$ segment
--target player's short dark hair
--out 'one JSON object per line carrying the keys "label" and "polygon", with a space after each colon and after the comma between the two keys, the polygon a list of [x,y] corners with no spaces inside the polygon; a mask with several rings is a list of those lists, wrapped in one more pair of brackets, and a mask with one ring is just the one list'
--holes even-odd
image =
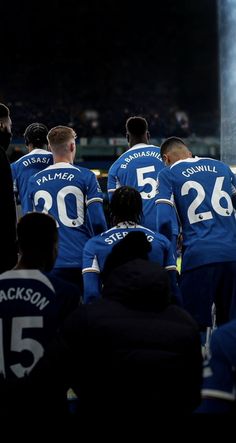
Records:
{"label": "player's short dark hair", "polygon": [[160,148],[160,152],[162,159],[164,154],[165,154],[174,148],[186,147],[186,145],[182,139],[181,138],[172,136],[172,137],[167,138],[161,145]]}
{"label": "player's short dark hair", "polygon": [[47,145],[47,138],[48,130],[47,126],[41,123],[36,122],[29,125],[26,129],[24,133],[24,137],[25,139],[26,145],[33,144],[35,147],[40,148],[46,145]]}
{"label": "player's short dark hair", "polygon": [[134,116],[129,118],[128,118],[126,122],[126,132],[130,134],[137,137],[144,135],[148,130],[148,124],[146,119],[140,116]]}
{"label": "player's short dark hair", "polygon": [[19,221],[17,225],[17,235],[19,248],[22,253],[29,253],[33,251],[38,254],[47,256],[48,252],[51,255],[54,243],[58,241],[58,232],[57,228],[56,223],[53,217],[48,214],[36,212],[31,212],[24,215]]}
{"label": "player's short dark hair", "polygon": [[125,221],[130,221],[135,223],[139,223],[142,215],[142,199],[140,194],[135,188],[127,186],[123,186],[117,189],[116,189],[112,196],[110,204],[110,216],[118,222]]}
{"label": "player's short dark hair", "polygon": [[4,119],[9,118],[10,114],[9,108],[5,105],[2,103],[0,103],[0,119]]}

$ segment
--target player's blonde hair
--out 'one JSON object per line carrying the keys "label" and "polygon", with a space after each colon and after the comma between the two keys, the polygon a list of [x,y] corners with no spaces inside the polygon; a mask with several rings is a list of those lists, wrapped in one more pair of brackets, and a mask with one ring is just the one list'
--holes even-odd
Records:
{"label": "player's blonde hair", "polygon": [[56,126],[49,131],[47,137],[49,144],[52,149],[64,149],[71,140],[72,139],[76,139],[76,134],[73,128],[65,126]]}

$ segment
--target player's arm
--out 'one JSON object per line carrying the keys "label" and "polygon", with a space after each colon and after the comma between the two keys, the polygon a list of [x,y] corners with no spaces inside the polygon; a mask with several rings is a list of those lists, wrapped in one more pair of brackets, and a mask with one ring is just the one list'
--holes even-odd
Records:
{"label": "player's arm", "polygon": [[158,196],[155,202],[157,210],[156,211],[156,223],[157,231],[164,235],[172,242],[173,228],[173,222],[176,218],[175,210],[173,201],[172,192],[172,185],[170,177],[170,170],[166,168],[159,172],[158,181]]}
{"label": "player's arm", "polygon": [[87,208],[88,216],[94,235],[98,235],[98,234],[107,230],[107,225],[105,216],[103,208],[103,201],[101,198],[101,201],[94,201],[88,204]]}
{"label": "player's arm", "polygon": [[13,162],[10,166],[11,166],[11,170],[13,182],[13,190],[16,197],[17,199],[18,197],[18,193],[17,178],[16,174],[15,165]]}
{"label": "player's arm", "polygon": [[92,247],[92,243],[93,239],[90,240],[85,245],[83,251],[83,266],[82,270],[83,280],[84,291],[83,296],[83,300],[85,304],[91,302],[92,300],[101,296],[101,287],[100,270],[96,255]]}
{"label": "player's arm", "polygon": [[118,187],[120,187],[120,184],[116,175],[115,167],[112,165],[110,169],[109,168],[107,184],[107,189],[109,201],[110,203],[113,194]]}
{"label": "player's arm", "polygon": [[95,235],[105,231],[107,228],[107,224],[103,208],[103,201],[102,192],[99,184],[94,173],[91,172],[90,180],[87,191],[87,198],[86,202],[88,219],[94,234]]}
{"label": "player's arm", "polygon": [[172,299],[173,302],[180,306],[183,306],[182,294],[181,293],[178,282],[178,273],[176,265],[176,258],[174,253],[172,244],[166,239],[166,246],[164,256],[164,266],[167,271],[168,271],[168,275],[170,280]]}
{"label": "player's arm", "polygon": [[83,277],[84,290],[83,299],[84,304],[86,304],[91,302],[100,297],[101,297],[101,285],[100,274],[95,271],[85,269],[85,270],[82,271]]}
{"label": "player's arm", "polygon": [[34,210],[33,199],[32,186],[33,184],[31,178],[28,182],[27,191],[26,190],[25,204],[26,212],[32,212]]}
{"label": "player's arm", "polygon": [[203,371],[203,384],[201,393],[202,397],[202,403],[196,412],[209,414],[220,413],[229,413],[235,403],[234,382],[235,373],[233,368],[236,366],[236,349],[235,345],[236,337],[236,320],[221,327],[214,331],[211,340],[210,347],[211,357]]}

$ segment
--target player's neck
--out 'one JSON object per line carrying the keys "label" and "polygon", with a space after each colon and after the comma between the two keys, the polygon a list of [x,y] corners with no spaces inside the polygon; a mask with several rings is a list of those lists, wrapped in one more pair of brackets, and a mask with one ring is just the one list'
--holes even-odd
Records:
{"label": "player's neck", "polygon": [[145,137],[135,138],[131,138],[129,145],[129,148],[131,148],[136,145],[139,144],[147,144],[149,143],[148,139],[144,136]]}
{"label": "player's neck", "polygon": [[73,164],[73,157],[71,155],[67,155],[55,156],[54,154],[54,164],[57,163],[68,163]]}
{"label": "player's neck", "polygon": [[27,269],[35,269],[39,270],[43,272],[45,271],[45,263],[39,263],[39,260],[35,261],[31,259],[25,259],[22,257],[20,257],[18,261],[18,262],[14,268],[14,269],[18,270]]}
{"label": "player's neck", "polygon": [[133,224],[131,225],[136,225],[136,222],[135,221],[127,220],[122,219],[124,218],[114,217],[112,223],[113,226],[116,226],[120,224],[128,225]]}

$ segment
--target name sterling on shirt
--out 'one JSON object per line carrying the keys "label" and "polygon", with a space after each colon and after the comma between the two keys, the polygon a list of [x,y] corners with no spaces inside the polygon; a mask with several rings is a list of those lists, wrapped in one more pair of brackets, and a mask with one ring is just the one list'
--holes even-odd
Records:
{"label": "name sterling on shirt", "polygon": [[[108,243],[109,245],[124,238],[128,233],[127,231],[122,231],[124,232],[120,232],[114,233],[112,234],[108,237],[104,239],[105,243]],[[147,239],[150,243],[151,242],[154,240],[154,237],[146,234]]]}

